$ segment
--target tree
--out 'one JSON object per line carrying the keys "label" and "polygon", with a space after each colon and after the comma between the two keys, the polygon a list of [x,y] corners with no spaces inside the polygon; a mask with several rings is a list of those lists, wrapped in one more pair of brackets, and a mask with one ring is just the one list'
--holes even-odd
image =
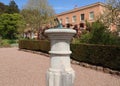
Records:
{"label": "tree", "polygon": [[17,38],[17,37],[21,30],[22,31],[24,31],[20,28],[24,28],[23,27],[25,24],[23,20],[23,17],[19,14],[15,13],[13,14],[9,14],[5,13],[1,15],[0,16],[0,35],[2,38],[9,39],[13,39]]}
{"label": "tree", "polygon": [[92,30],[91,28],[91,31],[81,36],[80,42],[84,43],[97,44],[112,45],[120,45],[120,42],[118,38],[109,31],[106,27],[103,22],[98,21],[94,22],[91,26]]}
{"label": "tree", "polygon": [[28,0],[28,3],[26,4],[21,12],[22,16],[23,15],[26,22],[29,26],[30,28],[31,26],[31,29],[35,31],[39,31],[39,28],[40,30],[42,26],[49,23],[53,20],[54,12],[54,11],[50,5],[49,5],[47,0]]}
{"label": "tree", "polygon": [[11,14],[15,13],[19,13],[19,9],[17,5],[14,0],[11,0],[7,8],[6,13],[10,13]]}
{"label": "tree", "polygon": [[4,5],[1,1],[0,4],[0,14],[5,13],[7,6],[8,5]]}
{"label": "tree", "polygon": [[101,17],[102,22],[104,22],[104,24],[108,27],[112,24],[117,26],[120,25],[120,0],[106,0],[106,3],[104,12],[102,16]]}

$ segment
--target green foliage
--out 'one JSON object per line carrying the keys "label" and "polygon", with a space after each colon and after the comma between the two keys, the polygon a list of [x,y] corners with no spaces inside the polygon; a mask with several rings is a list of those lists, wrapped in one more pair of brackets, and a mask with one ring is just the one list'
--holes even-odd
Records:
{"label": "green foliage", "polygon": [[19,32],[17,32],[22,30],[21,27],[23,27],[25,25],[25,21],[24,23],[23,19],[21,15],[16,13],[14,14],[9,14],[5,13],[1,15],[0,16],[0,36],[4,39],[15,39],[17,36]]}
{"label": "green foliage", "polygon": [[28,4],[27,2],[24,7],[21,11],[21,13],[23,16],[28,26],[26,26],[31,28],[31,30],[37,31],[46,24],[51,23],[49,22],[53,21],[54,11],[50,5],[49,5],[47,0],[28,0]]}
{"label": "green foliage", "polygon": [[119,67],[120,63],[120,47],[118,46],[113,46],[99,45],[95,45],[91,44],[93,45],[87,44],[71,44],[71,49],[73,53],[72,52],[71,58],[80,62],[85,62],[91,64],[105,67],[110,68],[115,70],[119,70],[120,72],[120,65]]}
{"label": "green foliage", "polygon": [[40,11],[34,10],[24,9],[21,11],[21,15],[23,15],[24,19],[26,22],[29,28],[30,26],[30,28],[35,30],[39,28],[40,28],[41,24],[42,21],[43,23],[42,17],[39,12]]}
{"label": "green foliage", "polygon": [[19,13],[19,10],[17,5],[14,0],[11,0],[6,10],[6,13],[12,14],[15,13]]}
{"label": "green foliage", "polygon": [[86,21],[86,30],[91,31],[91,27],[92,28],[90,23],[86,20],[85,23]]}
{"label": "green foliage", "polygon": [[42,51],[48,53],[48,52],[50,49],[50,42],[46,40],[20,40],[19,43],[19,48],[22,49],[34,50],[38,51]]}
{"label": "green foliage", "polygon": [[89,32],[81,36],[81,38],[79,39],[81,43],[89,43],[89,42],[91,38],[91,34]]}
{"label": "green foliage", "polygon": [[2,42],[2,38],[0,36],[0,47],[2,44],[1,45]]}
{"label": "green foliage", "polygon": [[6,5],[1,2],[0,3],[0,14],[6,13],[11,14],[15,13],[19,13],[20,11],[17,5],[14,0],[10,0],[10,1],[9,5]]}
{"label": "green foliage", "polygon": [[5,5],[1,2],[0,3],[0,14],[5,13],[7,6]]}
{"label": "green foliage", "polygon": [[10,47],[10,44],[8,39],[3,39],[5,40],[1,40],[1,42],[0,46],[3,47]]}
{"label": "green foliage", "polygon": [[89,32],[81,36],[81,40],[80,38],[81,43],[84,43],[97,44],[112,45],[119,45],[119,40],[117,40],[118,37],[114,35],[107,29],[106,28],[103,23],[102,23],[98,21],[97,21],[93,23],[91,27],[92,27],[92,30]]}
{"label": "green foliage", "polygon": [[73,44],[79,44],[80,42],[81,41],[77,38],[73,38],[72,41]]}
{"label": "green foliage", "polygon": [[4,39],[0,39],[0,47],[11,47],[12,44],[17,44],[17,40]]}
{"label": "green foliage", "polygon": [[98,22],[93,23],[92,27],[91,36],[90,43],[101,44],[101,43],[105,44],[107,40],[108,41],[109,41],[109,37],[110,35],[109,36],[110,33],[106,28],[103,23],[96,21]]}
{"label": "green foliage", "polygon": [[[89,63],[92,64],[101,66],[106,67],[113,69],[118,70],[120,71],[120,46],[111,46],[101,45],[85,44],[71,44],[71,49],[73,53],[72,52],[71,58],[78,61],[83,62]],[[48,52],[50,49],[50,42],[42,40],[20,40],[19,43],[19,48],[22,49],[34,50],[38,51],[42,51],[48,53]]]}

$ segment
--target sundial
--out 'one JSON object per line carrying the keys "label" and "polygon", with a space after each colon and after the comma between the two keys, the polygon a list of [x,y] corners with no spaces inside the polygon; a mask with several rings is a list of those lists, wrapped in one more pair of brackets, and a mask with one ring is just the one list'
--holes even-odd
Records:
{"label": "sundial", "polygon": [[57,25],[55,29],[63,29],[63,27],[58,18],[55,18],[54,21],[57,22]]}

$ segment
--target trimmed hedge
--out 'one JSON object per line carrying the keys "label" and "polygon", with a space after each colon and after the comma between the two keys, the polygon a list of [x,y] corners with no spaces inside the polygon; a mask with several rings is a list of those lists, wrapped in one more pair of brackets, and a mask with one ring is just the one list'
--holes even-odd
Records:
{"label": "trimmed hedge", "polygon": [[[81,62],[85,62],[91,64],[105,67],[120,71],[120,46],[111,46],[101,45],[85,44],[71,44],[71,49],[73,53],[71,54],[71,58],[77,61]],[[19,48],[21,49],[25,49],[32,50],[41,51],[47,53],[48,53],[48,52],[50,49],[50,42],[42,40],[20,40],[19,43]]]}
{"label": "trimmed hedge", "polygon": [[22,49],[26,49],[30,50],[41,51],[47,53],[48,53],[48,52],[50,49],[50,42],[45,40],[19,40],[19,48]]}
{"label": "trimmed hedge", "polygon": [[71,49],[73,53],[72,52],[71,58],[80,62],[84,62],[95,65],[106,67],[111,69],[118,70],[120,71],[120,46],[115,46],[103,45],[83,44],[71,44]]}

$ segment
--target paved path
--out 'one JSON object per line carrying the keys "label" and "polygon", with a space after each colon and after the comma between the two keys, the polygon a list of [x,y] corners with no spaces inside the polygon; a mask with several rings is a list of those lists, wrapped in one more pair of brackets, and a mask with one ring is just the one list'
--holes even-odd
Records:
{"label": "paved path", "polygon": [[[34,54],[27,52],[20,51],[16,48],[0,48],[0,86],[46,86],[45,79],[46,72],[49,67],[50,59],[51,58],[47,57],[40,55]],[[76,77],[75,84],[74,86],[120,86],[120,77],[100,72],[87,68],[82,67],[78,65],[72,65],[72,66],[76,73]]]}

